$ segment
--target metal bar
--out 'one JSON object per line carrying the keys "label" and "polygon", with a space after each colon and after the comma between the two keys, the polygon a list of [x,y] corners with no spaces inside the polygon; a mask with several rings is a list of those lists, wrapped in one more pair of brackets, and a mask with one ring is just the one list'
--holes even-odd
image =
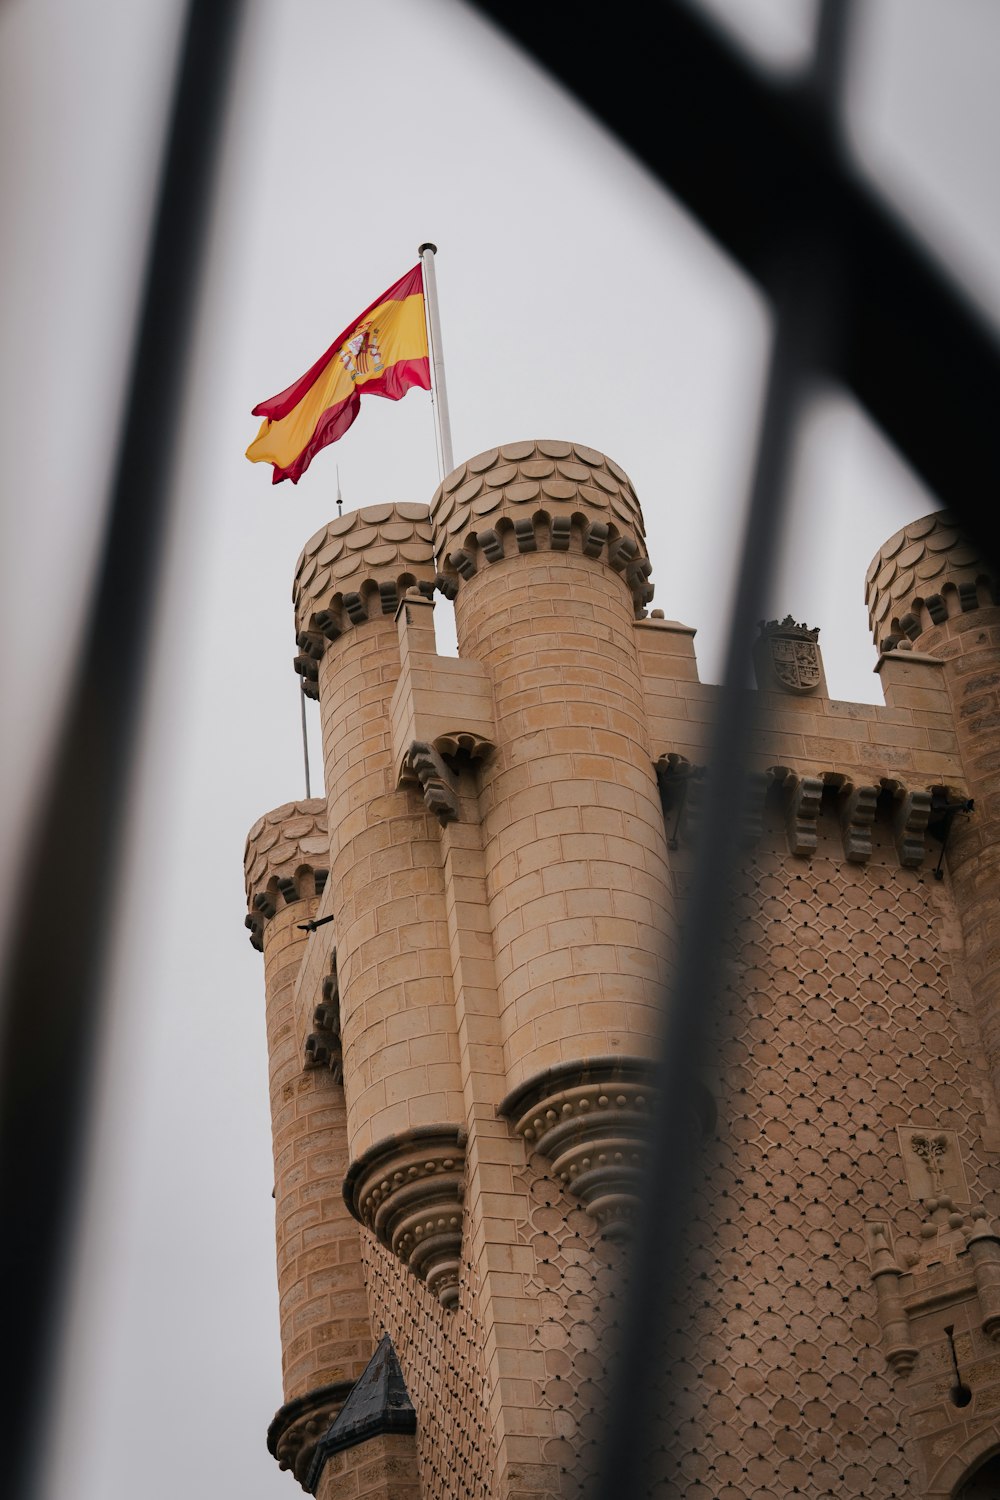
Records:
{"label": "metal bar", "polygon": [[111,913],[117,891],[123,829],[170,495],[171,470],[228,84],[242,9],[241,0],[189,1],[175,84],[97,578],[44,789],[25,847],[0,1018],[0,1196],[11,1225],[0,1239],[0,1284],[8,1291],[4,1329],[5,1356],[15,1377],[0,1407],[0,1443],[12,1496],[35,1494],[45,1445],[49,1386],[54,1369],[83,1161]]}
{"label": "metal bar", "polygon": [[658,1066],[657,1107],[624,1317],[611,1392],[598,1500],[631,1500],[668,1476],[648,1472],[649,1454],[644,1444],[654,1427],[656,1394],[669,1386],[673,1364],[680,1354],[669,1320],[670,1300],[684,1285],[687,1225],[700,1176],[700,1152],[691,1127],[697,1116],[696,1079],[709,1061],[710,1041],[730,935],[726,891],[739,860],[739,838],[748,786],[745,774],[747,752],[756,722],[756,695],[746,690],[748,653],[763,607],[781,533],[798,409],[805,379],[824,340],[816,316],[832,316],[837,298],[832,280],[824,303],[815,301],[816,259],[823,254],[818,237],[810,246],[800,239],[775,277],[782,297],[775,311],[775,337],[754,475],[743,530],[742,562],[729,627],[724,681],[718,697],[708,759],[710,783],[685,921],[679,936],[675,979],[667,1004],[665,1033]]}
{"label": "metal bar", "polygon": [[[623,0],[610,21],[604,8],[576,13],[570,38],[559,6],[522,6],[511,0],[468,0],[497,23],[660,178],[733,258],[772,295],[770,247],[795,235],[797,222],[826,211],[834,248],[845,271],[842,312],[848,334],[827,357],[825,372],[849,388],[934,493],[961,515],[975,497],[1000,488],[1000,445],[996,437],[996,412],[1000,403],[1000,344],[954,281],[846,156],[824,115],[821,80],[814,75],[801,84],[777,82],[746,59],[692,6],[670,0],[655,5]],[[994,556],[1000,556],[1000,513],[984,511],[974,522],[978,538]],[[608,78],[628,79],[628,87],[607,87]]]}
{"label": "metal bar", "polygon": [[305,783],[305,792],[307,800],[311,798],[310,761],[309,756],[306,709],[306,698],[304,680],[300,679],[300,692],[301,724],[303,748]]}
{"label": "metal bar", "polygon": [[[700,1178],[699,1154],[691,1137],[697,1113],[696,1078],[708,1057],[729,935],[726,889],[739,863],[738,839],[748,785],[745,770],[758,701],[745,687],[748,650],[763,606],[781,531],[798,409],[807,380],[818,370],[847,369],[843,333],[856,309],[851,278],[857,266],[842,254],[839,200],[821,185],[791,193],[795,211],[784,209],[779,222],[766,223],[767,205],[754,205],[766,221],[753,255],[753,269],[771,297],[775,321],[774,346],[754,474],[745,521],[742,563],[729,629],[726,668],[708,755],[711,784],[685,923],[679,935],[677,969],[667,1009],[649,1165],[610,1402],[597,1494],[600,1500],[630,1500],[671,1478],[656,1471],[650,1448],[658,1402],[671,1382],[674,1359],[681,1353],[669,1314],[671,1302],[684,1288],[685,1233]],[[796,106],[816,147],[830,159],[837,139],[835,110],[846,51],[847,16],[825,0],[816,63]],[[642,96],[642,82],[608,64],[608,33],[614,31],[609,50],[626,43],[630,58],[661,73],[654,96],[659,104],[669,96],[672,83],[661,76],[669,51],[636,44],[643,19],[625,17],[617,28],[601,27],[603,67],[578,90],[606,118],[597,78],[630,76],[630,85],[609,108]],[[703,74],[693,73],[688,87],[704,90],[705,108],[731,118]],[[521,13],[509,29],[545,29],[552,17]],[[643,14],[667,31],[679,12],[670,5]],[[661,118],[646,157],[652,160],[672,126]],[[698,133],[699,122],[687,119],[680,133],[687,142]],[[480,8],[511,15],[512,7],[486,4]],[[765,164],[781,177],[782,159]]]}
{"label": "metal bar", "polygon": [[425,300],[433,375],[433,391],[440,455],[442,480],[454,467],[449,412],[443,360],[443,351],[437,295],[435,263],[436,246],[428,242],[421,245],[418,251],[423,268]]}

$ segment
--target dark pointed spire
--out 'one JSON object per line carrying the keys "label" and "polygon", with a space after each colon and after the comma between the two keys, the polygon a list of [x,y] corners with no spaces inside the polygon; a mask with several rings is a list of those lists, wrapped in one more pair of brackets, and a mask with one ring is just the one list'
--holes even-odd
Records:
{"label": "dark pointed spire", "polygon": [[377,1435],[389,1433],[414,1433],[416,1429],[416,1414],[409,1397],[401,1369],[389,1335],[384,1334],[364,1371],[353,1387],[337,1417],[317,1444],[306,1487],[314,1493],[326,1461],[333,1454],[360,1444]]}

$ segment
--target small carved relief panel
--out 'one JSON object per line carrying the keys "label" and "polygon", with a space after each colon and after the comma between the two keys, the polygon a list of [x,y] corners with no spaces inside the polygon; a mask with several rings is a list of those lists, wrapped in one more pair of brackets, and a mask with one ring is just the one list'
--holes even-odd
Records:
{"label": "small carved relief panel", "polygon": [[970,1196],[956,1131],[898,1126],[897,1132],[908,1192],[915,1201],[924,1201],[946,1195],[956,1202],[970,1202]]}

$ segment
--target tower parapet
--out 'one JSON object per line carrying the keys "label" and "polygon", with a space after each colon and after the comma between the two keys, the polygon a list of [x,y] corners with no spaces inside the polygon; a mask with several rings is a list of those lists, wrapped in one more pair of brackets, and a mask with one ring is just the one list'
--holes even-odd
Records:
{"label": "tower parapet", "polygon": [[881,659],[888,663],[899,656],[932,662],[943,679],[964,780],[964,788],[949,801],[972,817],[955,817],[948,830],[947,855],[982,1036],[990,1066],[995,1100],[1000,1101],[1000,742],[1000,596],[997,571],[968,532],[946,511],[921,518],[894,535],[880,550],[867,571],[867,598],[874,636],[890,654]]}
{"label": "tower parapet", "polygon": [[416,586],[429,595],[433,592],[435,575],[432,533],[426,506],[402,503],[370,506],[335,518],[308,540],[297,562],[292,594],[298,652],[293,663],[303,682],[307,696],[318,698],[318,666],[329,643],[337,640],[345,631],[381,614],[391,618],[407,589]]}
{"label": "tower parapet", "polygon": [[867,569],[865,594],[873,637],[880,650],[891,650],[906,640],[915,644],[924,633],[965,613],[996,604],[998,576],[979,546],[952,514],[941,510],[910,523],[885,542]]}
{"label": "tower parapet", "polygon": [[628,476],[617,464],[592,448],[557,440],[529,440],[491,449],[472,458],[445,478],[434,498],[431,509],[436,546],[445,560],[446,571],[467,580],[473,577],[481,563],[492,564],[519,553],[576,551],[593,558],[602,557],[625,578],[638,615],[653,596],[641,508]]}

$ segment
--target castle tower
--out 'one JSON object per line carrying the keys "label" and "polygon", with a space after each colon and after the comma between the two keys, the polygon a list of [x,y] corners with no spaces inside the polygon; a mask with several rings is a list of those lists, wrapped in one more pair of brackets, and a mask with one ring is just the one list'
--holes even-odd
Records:
{"label": "castle tower", "polygon": [[346,1167],[343,1091],[336,1083],[338,1056],[317,1049],[316,1010],[320,1011],[320,1027],[337,1002],[328,986],[318,1005],[300,1006],[296,984],[307,945],[308,929],[327,885],[329,858],[325,802],[313,799],[284,805],[262,816],[247,837],[245,867],[251,941],[263,954],[275,1184],[274,1188],[284,1404],[269,1432],[269,1446],[282,1466],[304,1476],[316,1440],[327,1428],[365,1367],[372,1349],[356,1226],[343,1201],[342,1184]]}
{"label": "castle tower", "polygon": [[961,805],[965,788],[975,804],[975,817],[948,816],[947,860],[962,925],[967,970],[988,1059],[995,1097],[1000,1101],[1000,607],[996,572],[952,516],[940,511],[911,523],[886,542],[868,568],[866,596],[873,633],[882,652],[894,652],[889,707],[917,702],[930,692],[947,693],[942,721],[955,731],[963,778],[963,793],[952,793],[951,802]]}
{"label": "castle tower", "polygon": [[[306,544],[295,579],[296,667],[321,709],[327,798],[268,813],[247,841],[248,922],[264,956],[272,1090],[285,1402],[271,1427],[271,1450],[319,1500],[373,1493],[504,1500],[581,1496],[596,1470],[651,1099],[651,1073],[713,768],[707,757],[718,690],[699,682],[691,628],[653,611],[641,511],[625,472],[594,449],[535,440],[487,451],[448,475],[429,505],[377,505],[337,519]],[[765,622],[752,648],[761,706],[747,773],[754,787],[731,904],[731,937],[711,1090],[703,1086],[704,1184],[690,1211],[691,1280],[676,1290],[670,1325],[686,1334],[684,1364],[663,1369],[651,1476],[697,1500],[794,1494],[943,1500],[987,1482],[1000,1389],[1000,1175],[993,908],[999,807],[990,732],[997,628],[981,564],[943,519],[929,517],[886,545],[868,579],[886,707],[830,700],[817,628],[789,619]],[[460,657],[435,653],[434,594],[454,600]]]}
{"label": "castle tower", "polygon": [[627,477],[612,461],[581,445],[545,441],[514,444],[479,455],[447,477],[432,506],[436,541],[455,586],[459,653],[483,664],[492,683],[498,750],[479,774],[479,806],[489,926],[493,934],[505,1089],[499,1111],[543,1154],[603,1227],[615,1233],[628,1217],[643,1135],[629,1116],[643,1108],[670,978],[671,905],[664,824],[650,748],[634,626],[650,595],[641,510]]}

